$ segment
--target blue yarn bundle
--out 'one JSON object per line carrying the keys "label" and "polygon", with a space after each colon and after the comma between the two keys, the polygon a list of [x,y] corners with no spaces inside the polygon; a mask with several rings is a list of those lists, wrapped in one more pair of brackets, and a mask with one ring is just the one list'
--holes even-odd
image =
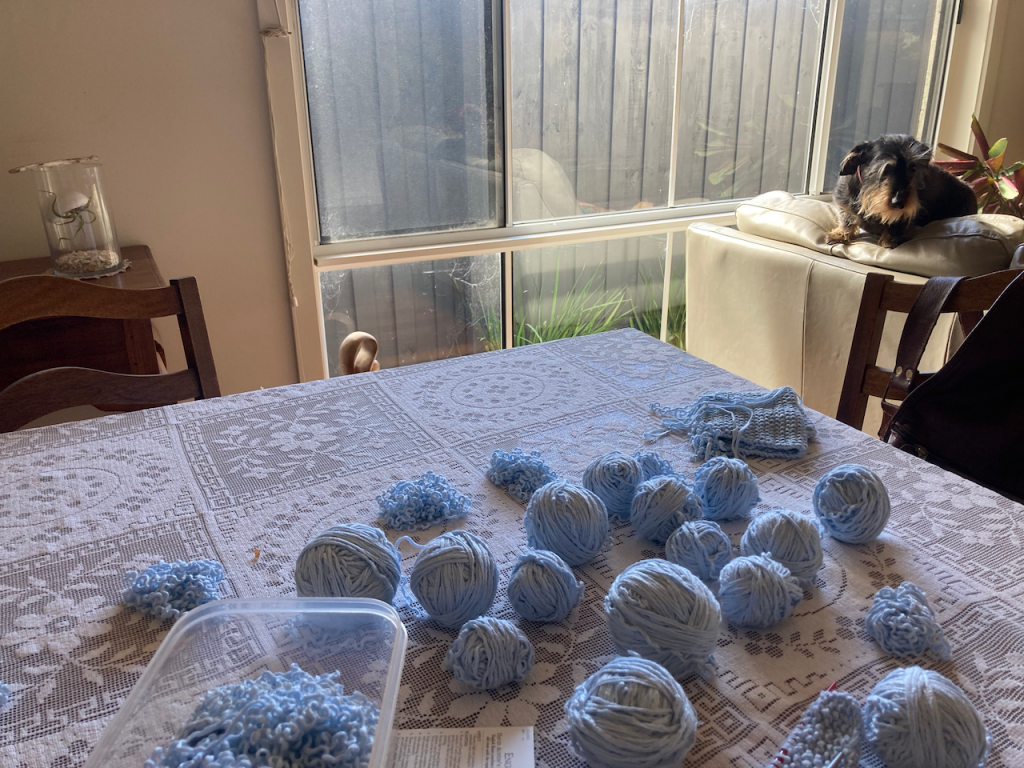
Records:
{"label": "blue yarn bundle", "polygon": [[652,559],[636,563],[628,567],[614,580],[603,602],[610,635],[617,652],[624,655],[634,652],[642,657],[659,663],[677,678],[693,673],[709,676],[714,668],[713,652],[718,638],[721,615],[718,602],[704,583],[685,568],[660,559]]}
{"label": "blue yarn bundle", "polygon": [[219,687],[203,695],[197,708],[176,733],[174,741],[165,747],[158,747],[144,764],[145,768],[251,768],[255,766],[273,766],[277,768],[364,768],[368,767],[380,711],[376,705],[359,692],[345,696],[343,686],[337,682],[340,672],[311,676],[294,664],[287,673],[265,672],[257,679]]}
{"label": "blue yarn bundle", "polygon": [[716,522],[705,520],[697,520],[684,523],[671,535],[666,543],[666,560],[686,568],[703,581],[717,580],[722,569],[732,558],[732,547],[728,537]]}
{"label": "blue yarn bundle", "polygon": [[760,499],[757,478],[747,464],[741,459],[718,456],[708,460],[695,471],[694,489],[702,501],[704,517],[711,520],[726,521],[749,517],[756,504]]}
{"label": "blue yarn bundle", "polygon": [[884,587],[877,592],[867,615],[865,624],[867,632],[888,654],[903,658],[918,657],[930,649],[942,660],[952,660],[951,646],[947,641],[923,590],[911,582],[903,582],[898,588]]}
{"label": "blue yarn bundle", "polygon": [[457,627],[485,613],[493,603],[498,587],[498,568],[486,544],[480,538],[466,531],[458,530],[444,533],[422,547],[404,536],[398,541],[408,541],[420,549],[409,578],[410,588],[426,612],[440,624],[450,627]]}
{"label": "blue yarn bundle", "polygon": [[604,549],[609,538],[608,517],[604,503],[598,496],[586,489],[569,483],[564,480],[556,480],[539,488],[530,499],[524,517],[524,523],[529,547],[548,550],[560,555],[570,566],[580,565],[588,561]]}
{"label": "blue yarn bundle", "polygon": [[848,693],[836,691],[823,691],[805,711],[785,742],[773,765],[783,768],[857,768],[860,759],[863,730],[861,708],[856,698]]}
{"label": "blue yarn bundle", "polygon": [[477,690],[491,690],[525,678],[534,665],[534,648],[523,632],[510,621],[483,616],[465,623],[445,656],[445,668],[454,673],[455,679]]}
{"label": "blue yarn bundle", "polygon": [[980,714],[962,689],[939,673],[913,666],[892,671],[876,685],[868,696],[863,710],[864,716],[865,738],[888,768],[981,768],[987,760],[990,738]]}
{"label": "blue yarn bundle", "polygon": [[695,403],[671,410],[653,402],[650,407],[652,414],[662,418],[662,430],[645,433],[645,439],[656,440],[668,434],[689,435],[695,456],[706,460],[714,456],[755,457],[789,459],[805,456],[808,442],[815,434],[815,428],[803,409],[800,398],[791,387],[783,387],[772,391],[704,393]]}
{"label": "blue yarn bundle", "polygon": [[798,581],[784,565],[765,554],[735,558],[724,567],[719,575],[720,587],[718,597],[723,614],[734,625],[761,628],[767,628],[785,619],[803,598],[803,590]]}
{"label": "blue yarn bundle", "polygon": [[392,603],[401,579],[401,557],[397,549],[379,529],[359,523],[348,523],[330,527],[308,543],[298,555],[294,575],[299,597],[366,597]]}
{"label": "blue yarn bundle", "polygon": [[527,502],[534,492],[543,485],[556,479],[557,475],[543,460],[539,451],[534,450],[527,454],[521,449],[517,448],[511,451],[495,450],[491,457],[490,466],[486,473],[487,478],[494,484],[505,489],[508,493],[521,502]]}
{"label": "blue yarn bundle", "polygon": [[613,451],[592,461],[583,472],[582,485],[595,494],[603,501],[609,516],[625,519],[630,516],[630,507],[637,487],[643,480],[643,471],[636,459],[620,451]]}
{"label": "blue yarn bundle", "polygon": [[466,518],[470,505],[470,500],[452,486],[444,476],[428,471],[416,480],[398,482],[376,498],[380,510],[380,517],[389,527],[399,530],[422,530],[446,520]]}
{"label": "blue yarn bundle", "polygon": [[165,562],[162,560],[141,572],[131,570],[127,571],[124,578],[127,588],[123,593],[123,599],[130,606],[161,619],[176,619],[183,613],[218,598],[219,585],[224,577],[224,569],[219,562],[211,560]]}
{"label": "blue yarn bundle", "polygon": [[682,475],[671,474],[657,476],[638,485],[630,509],[630,519],[639,537],[663,545],[676,529],[685,522],[700,519],[703,513],[701,501]]}
{"label": "blue yarn bundle", "polygon": [[866,543],[875,539],[885,527],[889,519],[891,507],[889,495],[880,477],[869,469],[859,465],[848,464],[838,466],[821,477],[816,485],[812,498],[814,512],[826,531],[833,537],[841,541],[854,544]]}
{"label": "blue yarn bundle", "polygon": [[815,576],[822,566],[824,560],[818,527],[810,516],[783,509],[779,509],[759,515],[750,523],[741,540],[740,548],[741,554],[747,556],[766,553],[783,565],[798,579],[804,588],[812,589]]}
{"label": "blue yarn bundle", "polygon": [[0,681],[0,712],[4,711],[10,699],[12,692],[11,686]]}
{"label": "blue yarn bundle", "polygon": [[662,458],[657,452],[653,451],[644,452],[638,451],[633,454],[633,457],[641,467],[642,475],[642,479],[646,481],[661,475],[676,474],[672,465],[669,461]]}
{"label": "blue yarn bundle", "polygon": [[531,550],[521,555],[511,572],[507,588],[508,601],[517,614],[526,620],[540,622],[562,622],[580,602],[584,592],[584,583],[578,580],[563,559],[553,552],[545,550]]}
{"label": "blue yarn bundle", "polygon": [[678,768],[695,743],[697,717],[683,689],[667,670],[655,662],[635,657],[621,657],[613,660],[578,686],[564,706],[572,747],[577,756],[593,768]]}

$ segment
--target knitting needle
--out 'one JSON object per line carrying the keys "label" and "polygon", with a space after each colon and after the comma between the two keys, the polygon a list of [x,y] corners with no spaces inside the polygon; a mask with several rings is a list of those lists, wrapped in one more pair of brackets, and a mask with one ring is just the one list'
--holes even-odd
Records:
{"label": "knitting needle", "polygon": [[843,752],[841,752],[824,768],[837,768],[843,756]]}

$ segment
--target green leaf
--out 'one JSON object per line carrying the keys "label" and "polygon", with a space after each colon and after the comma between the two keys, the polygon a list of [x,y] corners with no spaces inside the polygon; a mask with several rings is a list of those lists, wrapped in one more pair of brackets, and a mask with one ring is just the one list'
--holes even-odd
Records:
{"label": "green leaf", "polygon": [[993,145],[988,154],[987,164],[991,167],[994,172],[998,173],[1002,167],[1003,162],[1007,146],[1007,140],[1002,138]]}
{"label": "green leaf", "polygon": [[975,115],[972,115],[972,132],[983,155],[988,157],[990,150],[990,146],[980,125]]}
{"label": "green leaf", "polygon": [[1020,192],[1015,185],[1011,182],[1009,178],[1003,177],[998,180],[998,186],[1001,197],[1007,200],[1012,200],[1016,199]]}

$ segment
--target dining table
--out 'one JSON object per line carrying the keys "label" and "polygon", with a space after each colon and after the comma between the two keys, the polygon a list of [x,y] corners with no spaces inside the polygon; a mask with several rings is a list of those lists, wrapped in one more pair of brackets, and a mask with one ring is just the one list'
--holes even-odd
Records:
{"label": "dining table", "polygon": [[[489,615],[516,621],[535,647],[535,665],[524,681],[481,693],[455,681],[442,660],[457,631],[431,621],[407,589],[394,600],[409,637],[394,726],[398,729],[533,726],[537,766],[567,768],[585,764],[573,755],[563,707],[577,685],[617,655],[606,626],[604,599],[615,577],[637,560],[664,557],[664,548],[639,538],[628,520],[613,520],[608,549],[573,571],[586,584],[582,603],[561,623],[520,621],[504,595],[509,573],[527,546],[523,523],[525,504],[489,482],[485,474],[495,449],[537,451],[559,476],[578,483],[590,461],[611,451],[655,450],[691,481],[700,462],[686,437],[670,434],[650,443],[644,435],[660,425],[650,405],[685,406],[707,392],[758,390],[752,383],[631,328],[611,332],[192,402],[0,435],[0,678],[13,692],[0,717],[0,764],[13,768],[80,767],[173,624],[124,605],[125,573],[164,560],[213,559],[224,564],[221,598],[295,596],[295,558],[312,537],[335,523],[358,522],[379,526],[393,542],[405,533],[384,526],[375,498],[393,484],[433,470],[471,499],[468,516],[410,534],[421,545],[447,530],[466,529],[485,540],[501,571],[498,593]],[[684,766],[768,766],[810,702],[834,683],[863,702],[875,684],[894,669],[919,664],[957,682],[978,709],[991,735],[990,767],[1024,766],[1024,507],[808,408],[815,433],[804,456],[791,459],[747,458],[759,482],[758,514],[780,507],[810,514],[812,493],[821,475],[843,463],[866,465],[885,482],[892,504],[891,521],[876,541],[851,546],[823,534],[824,564],[792,615],[766,630],[721,622],[713,675],[680,680],[699,718],[695,743]],[[951,660],[891,658],[866,634],[865,617],[877,590],[906,581],[924,589],[953,651]],[[745,525],[742,521],[722,525],[737,549]],[[417,552],[403,544],[403,572],[408,576]],[[883,765],[866,747],[860,765],[877,768]]]}

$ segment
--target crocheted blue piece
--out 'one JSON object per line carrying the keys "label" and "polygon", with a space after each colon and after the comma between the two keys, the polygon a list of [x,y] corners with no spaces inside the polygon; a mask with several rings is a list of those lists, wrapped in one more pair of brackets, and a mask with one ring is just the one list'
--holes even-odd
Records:
{"label": "crocheted blue piece", "polygon": [[542,459],[540,452],[535,450],[527,454],[521,449],[517,448],[511,451],[495,450],[491,457],[490,466],[486,473],[487,478],[494,484],[505,489],[508,493],[521,502],[528,502],[534,491],[543,485],[558,478],[556,474]]}
{"label": "crocheted blue piece", "polygon": [[465,518],[470,507],[470,499],[454,488],[444,476],[428,471],[418,479],[411,481],[400,481],[375,498],[381,510],[380,517],[390,528],[404,531],[425,529],[446,520]]}
{"label": "crocheted blue piece", "polygon": [[947,641],[923,590],[911,582],[903,582],[898,588],[884,587],[876,593],[865,623],[867,632],[890,655],[903,658],[919,657],[930,649],[942,660],[952,660],[951,646]]}
{"label": "crocheted blue piece", "polygon": [[772,766],[806,768],[857,768],[860,758],[863,727],[861,709],[857,699],[848,693],[825,691],[809,706],[785,742]]}
{"label": "crocheted blue piece", "polygon": [[219,687],[203,695],[197,708],[177,732],[174,741],[164,747],[158,747],[144,764],[145,768],[317,768],[364,768],[368,765],[380,712],[376,705],[359,692],[344,696],[344,687],[337,682],[338,672],[313,677],[294,664],[287,673],[264,672],[258,679]]}
{"label": "crocheted blue piece", "polygon": [[669,434],[689,435],[695,457],[706,461],[715,456],[793,459],[805,456],[809,439],[815,436],[815,429],[808,417],[796,392],[788,386],[770,391],[705,393],[689,406],[671,409],[654,402],[650,406],[652,414],[662,418],[663,430],[646,432],[645,439],[652,441]]}
{"label": "crocheted blue piece", "polygon": [[181,614],[218,598],[218,587],[224,576],[223,566],[218,561],[208,560],[165,562],[161,561],[141,572],[128,570],[124,577],[127,588],[123,593],[123,599],[130,606],[161,619],[177,619]]}
{"label": "crocheted blue piece", "polygon": [[0,713],[6,708],[12,694],[12,688],[7,684],[0,681]]}
{"label": "crocheted blue piece", "polygon": [[643,480],[646,481],[654,477],[663,475],[676,474],[672,464],[667,460],[663,459],[657,452],[653,451],[646,452],[636,451],[633,456],[640,466],[643,474]]}

